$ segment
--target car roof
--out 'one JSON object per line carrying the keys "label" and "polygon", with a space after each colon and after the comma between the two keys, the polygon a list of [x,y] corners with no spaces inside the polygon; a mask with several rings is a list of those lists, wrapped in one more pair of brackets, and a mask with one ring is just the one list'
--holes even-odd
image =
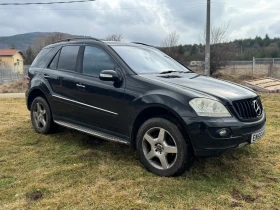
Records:
{"label": "car roof", "polygon": [[141,46],[154,47],[149,45],[148,44],[136,42],[129,42],[111,41],[106,41],[98,39],[92,38],[74,38],[70,39],[66,39],[55,42],[54,43],[49,45],[43,48],[50,48],[55,47],[60,45],[73,44],[101,44],[101,45],[103,44],[111,46],[132,46],[139,47]]}

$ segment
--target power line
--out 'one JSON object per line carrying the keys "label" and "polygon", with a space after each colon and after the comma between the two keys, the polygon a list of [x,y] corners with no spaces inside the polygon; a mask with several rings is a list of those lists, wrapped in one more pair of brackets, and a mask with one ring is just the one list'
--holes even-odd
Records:
{"label": "power line", "polygon": [[[67,9],[63,8],[64,9],[58,8],[21,8],[14,8],[8,7],[10,8],[4,7],[0,8],[0,10],[36,10],[41,11],[48,10],[57,11],[55,10],[62,11],[69,11],[76,10],[74,11],[81,10],[88,11],[86,10],[93,11],[102,11],[119,10],[130,10],[147,9],[155,8],[162,9],[170,8],[166,6],[152,5],[151,7],[151,5],[147,7],[146,6],[128,7],[123,7],[105,8],[96,9],[92,8],[70,8],[72,9],[66,8]],[[182,4],[173,4],[173,6],[181,8]],[[196,3],[192,4],[188,4],[188,6],[193,6],[198,4]]]}
{"label": "power line", "polygon": [[71,0],[73,1],[68,1],[52,2],[34,2],[18,3],[0,3],[0,6],[18,6],[35,5],[45,5],[58,4],[62,4],[77,3],[92,2],[97,0]]}

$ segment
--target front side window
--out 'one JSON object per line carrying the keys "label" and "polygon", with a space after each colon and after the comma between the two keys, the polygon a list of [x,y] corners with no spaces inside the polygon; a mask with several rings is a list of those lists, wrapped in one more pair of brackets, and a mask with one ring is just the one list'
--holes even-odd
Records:
{"label": "front side window", "polygon": [[81,47],[77,46],[63,46],[61,50],[59,59],[57,67],[59,69],[71,71],[75,71],[76,65],[79,49]]}
{"label": "front side window", "polygon": [[90,46],[86,46],[85,49],[84,53],[83,66],[83,74],[96,77],[99,77],[100,72],[103,70],[113,70],[115,69],[115,65],[114,64],[110,58],[105,52],[98,48]]}
{"label": "front side window", "polygon": [[128,65],[129,67],[137,73],[159,73],[167,71],[176,71],[189,72],[189,70],[185,67],[164,53],[159,50],[149,47],[122,46],[112,46],[112,47]]}

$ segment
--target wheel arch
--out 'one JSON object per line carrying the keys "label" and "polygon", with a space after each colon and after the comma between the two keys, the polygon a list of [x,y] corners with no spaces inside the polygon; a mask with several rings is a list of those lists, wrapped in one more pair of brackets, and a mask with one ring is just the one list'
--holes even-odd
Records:
{"label": "wheel arch", "polygon": [[49,106],[49,103],[47,99],[46,95],[43,90],[42,90],[38,88],[35,88],[31,90],[28,95],[27,100],[27,107],[29,111],[31,108],[32,101],[37,97],[39,97],[39,96],[43,98],[47,101],[47,102]]}
{"label": "wheel arch", "polygon": [[139,129],[143,123],[149,119],[156,117],[161,117],[171,121],[171,122],[175,124],[182,133],[185,139],[190,139],[187,131],[185,127],[185,124],[183,120],[178,113],[168,107],[161,104],[154,104],[141,110],[135,118],[133,122],[132,128],[131,131],[131,146],[134,150],[136,147],[136,137]]}

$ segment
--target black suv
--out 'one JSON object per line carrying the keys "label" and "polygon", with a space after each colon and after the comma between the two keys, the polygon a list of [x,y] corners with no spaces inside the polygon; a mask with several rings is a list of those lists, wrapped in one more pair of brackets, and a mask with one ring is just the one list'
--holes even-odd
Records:
{"label": "black suv", "polygon": [[161,176],[173,176],[181,174],[192,165],[195,156],[216,156],[223,152],[256,142],[264,136],[266,116],[259,97],[255,92],[248,88],[240,85],[207,77],[193,72],[156,48],[144,44],[138,43],[107,42],[92,38],[75,38],[60,41],[43,48],[29,69],[29,87],[26,93],[26,100],[27,106],[31,113],[32,124],[36,132],[43,134],[51,133],[58,125],[78,130],[82,132],[108,140],[130,145],[137,150],[140,160],[147,170]]}

